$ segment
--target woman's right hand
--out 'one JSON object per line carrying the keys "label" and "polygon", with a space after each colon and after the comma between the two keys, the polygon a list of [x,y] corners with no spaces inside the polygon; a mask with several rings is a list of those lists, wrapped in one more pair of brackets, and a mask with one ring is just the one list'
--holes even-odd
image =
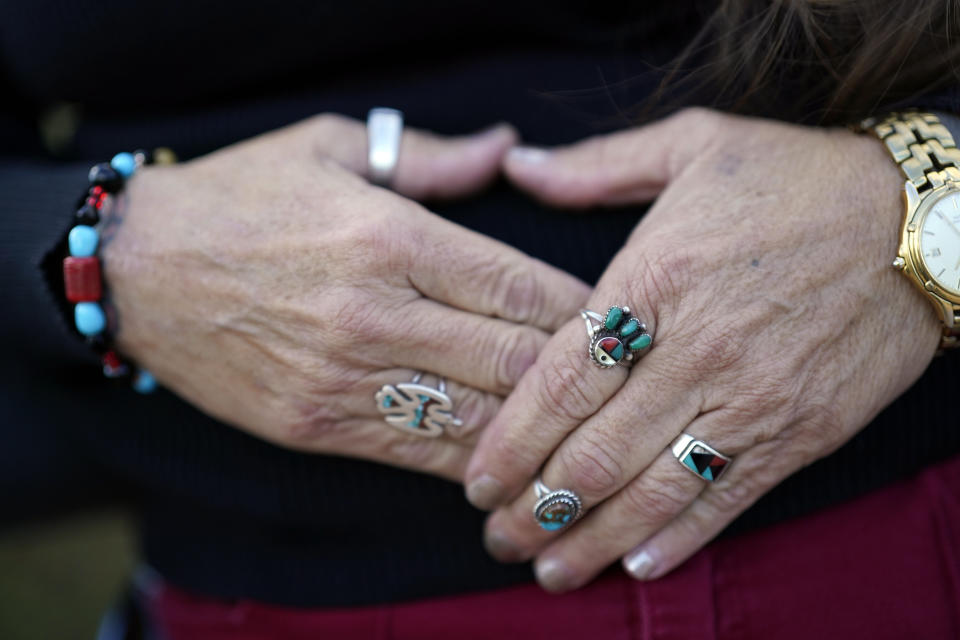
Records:
{"label": "woman's right hand", "polygon": [[[441,219],[408,198],[368,184],[362,176],[365,165],[365,129],[360,122],[325,114],[180,165],[145,168],[132,180],[107,219],[102,252],[106,280],[119,317],[118,347],[174,392],[212,416],[272,442],[295,449],[358,457],[460,480],[476,438],[553,331],[575,315],[590,291],[577,279],[491,239]],[[496,175],[501,159],[516,138],[511,128],[500,126],[476,136],[447,139],[406,130],[394,187],[399,193],[417,199],[461,197],[481,189]],[[420,438],[387,426],[375,407],[374,394],[382,385],[408,381],[415,370],[446,377],[456,416],[464,423],[441,438]]]}

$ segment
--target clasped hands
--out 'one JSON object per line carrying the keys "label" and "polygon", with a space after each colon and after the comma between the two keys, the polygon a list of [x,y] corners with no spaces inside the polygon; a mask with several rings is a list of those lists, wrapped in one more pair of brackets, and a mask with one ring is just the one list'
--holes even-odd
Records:
{"label": "clasped hands", "polygon": [[[787,476],[841,446],[920,376],[938,347],[938,321],[918,292],[888,267],[897,245],[902,179],[878,142],[845,130],[809,128],[694,109],[655,123],[552,150],[516,147],[517,134],[501,125],[474,136],[450,139],[407,129],[392,193],[365,182],[365,132],[360,122],[323,115],[174,167],[149,168],[131,182],[109,221],[114,233],[103,248],[108,281],[121,319],[118,345],[174,392],[215,417],[284,447],[368,459],[463,481],[469,501],[492,512],[485,527],[488,550],[501,561],[536,560],[537,579],[552,592],[578,588],[619,558],[637,579],[657,578],[680,564],[752,503]],[[654,203],[594,288],[502,244],[443,220],[416,202],[470,196],[501,173],[530,196],[558,209]],[[415,438],[385,426],[372,401],[375,389],[407,379],[412,369],[445,376],[460,424],[438,439]],[[580,307],[604,311],[612,305],[629,305],[654,335],[654,347],[632,368],[601,369],[590,363]],[[533,483],[540,473],[547,487],[573,489],[583,499],[586,515],[566,530],[545,532],[532,518]],[[685,431],[735,458],[726,475],[711,485],[679,466],[668,446]]]}

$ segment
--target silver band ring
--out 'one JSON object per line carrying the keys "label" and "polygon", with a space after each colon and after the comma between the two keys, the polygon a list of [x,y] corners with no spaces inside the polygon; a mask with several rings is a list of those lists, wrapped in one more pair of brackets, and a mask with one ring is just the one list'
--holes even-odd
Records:
{"label": "silver band ring", "polygon": [[426,437],[440,437],[446,428],[452,426],[459,426],[463,423],[453,415],[453,402],[446,392],[445,378],[439,377],[437,389],[420,383],[424,373],[417,373],[410,382],[382,386],[375,394],[376,407],[383,416],[386,423],[408,434]]}
{"label": "silver band ring", "polygon": [[704,442],[695,438],[689,434],[685,433],[676,439],[671,448],[673,454],[683,467],[705,480],[712,482],[718,480],[732,461],[732,458],[721,453]]}
{"label": "silver band ring", "polygon": [[626,366],[646,354],[652,344],[653,340],[645,324],[633,315],[629,307],[616,305],[609,308],[606,314],[602,316],[594,311],[583,309],[579,312],[584,320],[589,341],[588,354],[591,360],[600,368],[609,368],[620,364]]}
{"label": "silver band ring", "polygon": [[377,107],[369,111],[367,121],[368,153],[368,171],[370,181],[381,186],[391,186],[397,166],[403,129],[403,113],[396,109]]}
{"label": "silver band ring", "polygon": [[533,515],[538,525],[545,530],[552,531],[562,529],[576,521],[582,513],[582,502],[575,492],[567,489],[551,490],[538,478],[534,484],[535,495],[538,499],[533,509]]}

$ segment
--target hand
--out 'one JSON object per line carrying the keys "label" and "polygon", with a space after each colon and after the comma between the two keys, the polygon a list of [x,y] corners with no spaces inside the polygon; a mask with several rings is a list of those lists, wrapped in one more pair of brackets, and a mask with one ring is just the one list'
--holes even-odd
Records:
{"label": "hand", "polygon": [[[921,375],[938,346],[939,323],[921,294],[889,266],[897,248],[903,180],[879,141],[844,130],[822,130],[691,109],[656,124],[544,153],[521,150],[506,159],[506,172],[515,183],[549,204],[560,206],[615,205],[658,199],[601,279],[587,306],[603,314],[613,304],[630,305],[654,335],[653,347],[633,368],[600,369],[587,360],[585,324],[576,316],[553,337],[482,435],[466,475],[468,497],[479,507],[497,509],[487,521],[487,545],[500,560],[522,560],[537,556],[537,576],[545,588],[559,592],[583,585],[619,556],[635,578],[656,578],[675,568],[776,483],[843,444]],[[547,487],[575,490],[589,512],[561,535],[539,529],[532,518],[533,482],[540,468]],[[734,458],[725,475],[712,485],[680,466],[668,447],[685,431]]]}
{"label": "hand", "polygon": [[[327,114],[174,167],[148,167],[131,180],[107,226],[114,230],[102,249],[107,279],[120,319],[118,347],[175,392],[210,415],[278,444],[306,451],[354,456],[459,479],[475,438],[554,330],[583,304],[589,289],[576,279],[497,242],[443,220],[407,198],[364,182],[366,128],[361,123]],[[396,177],[397,192],[415,198],[462,196],[479,190],[498,173],[503,156],[516,137],[511,129],[501,126],[474,137],[446,139],[406,130]],[[385,424],[373,401],[380,386],[409,381],[414,370],[447,377],[456,416],[464,422],[447,437],[430,439],[402,433]]]}

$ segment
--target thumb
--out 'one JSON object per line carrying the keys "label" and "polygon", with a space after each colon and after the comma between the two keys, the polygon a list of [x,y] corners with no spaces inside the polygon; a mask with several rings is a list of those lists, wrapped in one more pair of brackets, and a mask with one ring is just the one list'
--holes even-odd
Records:
{"label": "thumb", "polygon": [[504,160],[504,173],[516,186],[549,205],[563,207],[613,206],[650,201],[655,198],[710,140],[721,115],[705,109],[687,109],[658,122],[625,131],[594,137],[569,146],[547,149],[517,146],[511,149]]}
{"label": "thumb", "polygon": [[[499,124],[472,135],[453,137],[446,137],[408,127],[404,128],[395,172],[391,188],[401,194],[415,200],[447,199],[466,196],[488,185],[500,172],[504,156],[519,139],[514,128],[506,124]],[[332,159],[357,174],[369,177],[366,127],[364,123],[339,115],[325,114],[313,120],[314,133],[311,137],[315,155]]]}

